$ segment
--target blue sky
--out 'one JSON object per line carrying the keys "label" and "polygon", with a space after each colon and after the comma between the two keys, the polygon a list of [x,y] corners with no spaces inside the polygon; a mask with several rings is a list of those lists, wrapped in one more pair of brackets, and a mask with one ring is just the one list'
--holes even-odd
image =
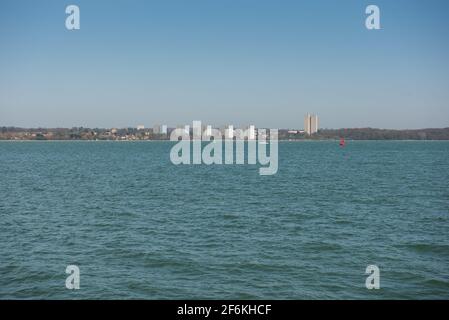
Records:
{"label": "blue sky", "polygon": [[[96,0],[44,1],[0,0],[0,126],[121,127],[159,123],[174,125],[199,120],[218,125],[229,123],[240,125],[252,123],[262,127],[281,128],[302,128],[304,113],[318,113],[323,128],[357,127],[404,128],[449,127],[449,1],[319,0],[310,1],[260,0],[172,0],[148,1],[118,0],[110,1]],[[81,30],[68,32],[65,27],[65,7],[70,4],[79,5],[81,13]],[[365,25],[365,7],[370,4],[379,5],[381,12],[381,30],[366,30]]]}

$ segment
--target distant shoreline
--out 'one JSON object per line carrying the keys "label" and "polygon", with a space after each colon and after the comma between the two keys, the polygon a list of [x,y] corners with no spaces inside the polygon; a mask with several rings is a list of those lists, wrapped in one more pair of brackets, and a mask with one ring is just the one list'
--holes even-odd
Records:
{"label": "distant shoreline", "polygon": [[[40,143],[63,142],[77,142],[81,143],[86,142],[97,142],[120,143],[170,143],[170,142],[174,143],[177,141],[172,141],[168,139],[164,140],[82,140],[68,139],[64,140],[62,139],[56,140],[18,139],[16,140],[12,139],[4,140],[0,139],[0,143],[4,142],[8,143],[23,142],[35,142]],[[387,142],[448,142],[449,139],[383,139],[346,139],[347,142],[380,142],[378,141]],[[338,142],[340,139],[308,139],[286,140],[279,139],[278,142],[281,143],[298,143],[321,142]],[[203,139],[202,143],[207,143],[211,141],[204,141]],[[232,140],[235,141],[242,141],[240,140]]]}
{"label": "distant shoreline", "polygon": [[[82,127],[64,128],[29,128],[7,127],[0,127],[0,141],[112,141],[168,141],[171,133],[175,128],[166,128],[166,131],[162,134],[155,130],[142,128],[86,128]],[[447,128],[407,129],[400,130],[368,128],[319,129],[317,133],[310,135],[299,129],[278,129],[278,141],[331,141],[340,139],[353,140],[379,140],[386,141],[390,140],[411,141],[449,140],[449,127]]]}

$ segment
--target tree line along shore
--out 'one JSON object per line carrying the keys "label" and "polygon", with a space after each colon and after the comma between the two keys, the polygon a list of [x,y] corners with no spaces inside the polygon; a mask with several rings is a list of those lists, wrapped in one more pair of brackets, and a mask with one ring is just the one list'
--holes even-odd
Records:
{"label": "tree line along shore", "polygon": [[[152,129],[147,129],[141,130],[134,128],[108,129],[75,127],[73,128],[30,128],[8,127],[0,127],[0,140],[169,140],[171,129],[168,130],[167,134],[154,134]],[[320,129],[317,133],[309,135],[299,130],[279,129],[278,140],[331,140],[335,139],[362,140],[449,140],[449,127],[447,128],[409,129],[402,130],[367,128]]]}

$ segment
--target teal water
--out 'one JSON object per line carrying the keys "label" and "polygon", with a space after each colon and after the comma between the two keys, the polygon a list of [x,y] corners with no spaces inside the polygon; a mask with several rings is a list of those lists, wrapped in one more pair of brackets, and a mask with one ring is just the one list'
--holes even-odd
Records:
{"label": "teal water", "polygon": [[[223,165],[219,166],[175,166],[169,161],[170,142],[0,142],[0,298],[77,299],[141,299],[318,299],[406,299],[449,299],[449,142],[350,141],[345,148],[338,148],[338,142],[281,142],[279,148],[279,172],[273,176],[258,176],[258,166]],[[65,267],[70,264],[77,264],[81,271],[81,290],[65,289]],[[380,267],[380,290],[366,290],[365,285],[365,267],[371,263]]]}

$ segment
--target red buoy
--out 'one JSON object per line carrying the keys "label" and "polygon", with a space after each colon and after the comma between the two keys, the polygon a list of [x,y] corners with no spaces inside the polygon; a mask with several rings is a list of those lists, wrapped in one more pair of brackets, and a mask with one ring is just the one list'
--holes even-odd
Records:
{"label": "red buoy", "polygon": [[339,143],[340,147],[344,147],[345,146],[345,142],[344,138],[341,138],[340,141],[340,145]]}

